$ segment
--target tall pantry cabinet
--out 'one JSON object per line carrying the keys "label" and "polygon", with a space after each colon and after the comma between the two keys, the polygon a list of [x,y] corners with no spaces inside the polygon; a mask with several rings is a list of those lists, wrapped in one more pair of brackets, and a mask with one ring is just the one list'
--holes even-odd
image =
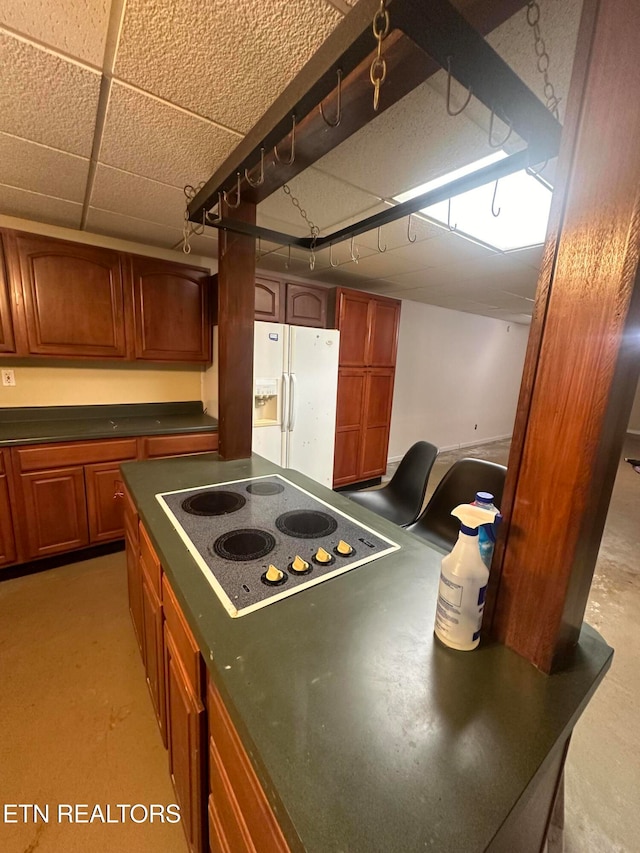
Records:
{"label": "tall pantry cabinet", "polygon": [[334,487],[344,486],[380,477],[386,471],[401,301],[357,291],[338,288],[336,295],[336,325],[340,332],[340,346],[334,472]]}

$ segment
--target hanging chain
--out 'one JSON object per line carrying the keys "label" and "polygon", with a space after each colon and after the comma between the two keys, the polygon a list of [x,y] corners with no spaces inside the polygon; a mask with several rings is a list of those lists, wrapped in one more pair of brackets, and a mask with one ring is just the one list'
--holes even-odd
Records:
{"label": "hanging chain", "polygon": [[185,205],[183,229],[183,237],[182,250],[186,255],[191,253],[190,237],[194,234],[199,235],[204,232],[204,216],[201,230],[198,230],[189,219],[189,212],[188,208],[190,203],[197,194],[203,187],[205,182],[203,181],[196,188],[191,185],[186,185],[183,189],[186,200]]}
{"label": "hanging chain", "polygon": [[313,271],[315,267],[315,245],[320,232],[319,228],[309,217],[305,209],[301,207],[300,201],[293,195],[288,184],[284,184],[282,188],[286,195],[288,195],[294,207],[296,207],[309,228],[311,237],[310,260],[310,269]]}
{"label": "hanging chain", "polygon": [[370,68],[370,79],[374,88],[373,107],[376,112],[379,107],[380,88],[386,77],[387,69],[387,65],[385,59],[381,56],[382,44],[388,33],[390,24],[388,11],[385,6],[385,0],[380,0],[380,6],[373,18],[372,28],[374,36],[377,41],[377,51]]}
{"label": "hanging chain", "polygon": [[548,74],[550,60],[545,43],[541,35],[539,23],[540,19],[540,7],[537,0],[531,0],[527,5],[527,23],[532,29],[534,37],[534,46],[537,59],[537,67],[540,74],[542,75],[544,83],[544,93],[547,109],[559,120],[559,114],[558,107],[561,99],[556,96],[553,84],[550,82]]}

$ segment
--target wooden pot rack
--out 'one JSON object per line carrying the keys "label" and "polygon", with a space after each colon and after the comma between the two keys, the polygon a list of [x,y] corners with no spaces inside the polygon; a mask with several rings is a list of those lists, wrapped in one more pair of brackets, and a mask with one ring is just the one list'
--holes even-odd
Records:
{"label": "wooden pot rack", "polygon": [[[380,6],[380,0],[362,0],[336,28],[292,82],[191,201],[187,209],[190,221],[287,245],[317,250],[382,226],[433,204],[552,158],[558,155],[562,127],[552,114],[456,8],[447,0],[386,0],[392,29],[382,43],[382,54],[389,69],[380,90],[380,110],[374,110],[370,69],[376,46],[371,20]],[[421,83],[438,67],[444,68],[491,112],[500,119],[527,144],[526,148],[497,163],[327,235],[299,237],[241,221],[232,215],[238,200],[257,204],[299,173]],[[501,4],[508,12],[525,4]],[[223,199],[228,200],[229,214],[223,214]],[[218,217],[210,217],[211,209],[218,208]]]}

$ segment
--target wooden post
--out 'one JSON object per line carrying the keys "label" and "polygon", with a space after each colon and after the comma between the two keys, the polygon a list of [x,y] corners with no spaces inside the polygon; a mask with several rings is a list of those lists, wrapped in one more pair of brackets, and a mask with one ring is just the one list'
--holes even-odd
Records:
{"label": "wooden post", "polygon": [[[245,458],[251,456],[253,396],[253,356],[255,293],[255,238],[219,231],[218,306],[219,337],[218,342],[219,420],[219,455],[226,460]],[[255,225],[256,205],[249,202],[242,202],[239,208],[232,211],[234,218]]]}
{"label": "wooden post", "polygon": [[558,171],[550,231],[541,272],[503,503],[508,525],[492,571],[493,635],[547,672],[563,667],[578,639],[640,366],[640,286],[637,275],[640,235],[640,91],[640,6],[621,0],[586,0]]}

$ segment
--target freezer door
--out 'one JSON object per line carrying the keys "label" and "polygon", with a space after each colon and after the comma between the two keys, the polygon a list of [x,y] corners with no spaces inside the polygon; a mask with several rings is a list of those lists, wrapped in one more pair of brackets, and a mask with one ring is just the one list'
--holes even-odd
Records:
{"label": "freezer door", "polygon": [[[288,376],[285,372],[289,357],[288,326],[263,322],[255,322],[254,333],[254,394],[252,448],[254,452],[279,465],[285,465],[286,431],[288,420]],[[272,384],[276,387],[277,393],[275,397],[260,398],[256,391],[263,391]]]}
{"label": "freezer door", "polygon": [[290,407],[286,465],[329,487],[332,485],[333,471],[339,343],[339,331],[332,330],[290,326],[289,332]]}

